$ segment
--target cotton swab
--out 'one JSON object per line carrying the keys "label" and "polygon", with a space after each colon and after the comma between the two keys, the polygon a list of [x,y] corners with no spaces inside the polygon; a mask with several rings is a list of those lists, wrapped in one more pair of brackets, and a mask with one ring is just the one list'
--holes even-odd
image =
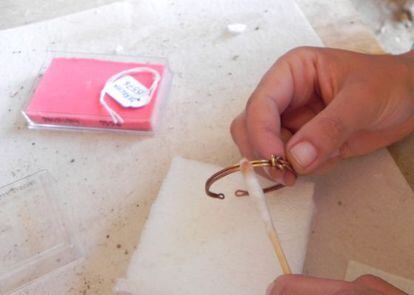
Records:
{"label": "cotton swab", "polygon": [[288,262],[284,253],[279,239],[272,220],[265,196],[257,178],[253,168],[249,162],[244,158],[240,163],[240,169],[243,176],[250,196],[254,199],[259,210],[266,227],[266,231],[271,242],[280,265],[281,269],[284,274],[291,274],[291,270],[289,266]]}

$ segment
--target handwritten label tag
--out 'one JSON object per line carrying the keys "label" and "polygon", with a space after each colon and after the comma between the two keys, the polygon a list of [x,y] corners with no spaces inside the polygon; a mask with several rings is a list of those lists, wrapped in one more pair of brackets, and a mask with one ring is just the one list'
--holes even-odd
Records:
{"label": "handwritten label tag", "polygon": [[125,107],[138,108],[146,105],[150,102],[151,98],[149,94],[149,89],[143,85],[138,81],[132,77],[128,75],[126,75],[108,85],[106,88],[106,93],[110,96],[122,106]]}

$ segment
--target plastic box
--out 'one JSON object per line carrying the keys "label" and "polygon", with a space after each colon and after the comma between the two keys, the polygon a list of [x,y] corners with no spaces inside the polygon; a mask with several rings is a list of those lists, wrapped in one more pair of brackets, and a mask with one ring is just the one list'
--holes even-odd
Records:
{"label": "plastic box", "polygon": [[[56,52],[50,52],[46,61],[40,70],[32,90],[30,99],[22,112],[28,123],[28,128],[43,128],[54,129],[116,131],[131,132],[151,134],[156,130],[161,112],[169,92],[172,76],[166,59],[119,55]],[[151,95],[147,95],[150,99],[148,104],[138,107],[124,106],[106,92],[104,99],[107,105],[122,118],[121,122],[115,120],[99,99],[101,92],[110,78],[122,71],[139,68],[149,68],[159,74],[159,80]],[[154,83],[155,78],[148,72],[130,73],[129,76],[146,90]]]}

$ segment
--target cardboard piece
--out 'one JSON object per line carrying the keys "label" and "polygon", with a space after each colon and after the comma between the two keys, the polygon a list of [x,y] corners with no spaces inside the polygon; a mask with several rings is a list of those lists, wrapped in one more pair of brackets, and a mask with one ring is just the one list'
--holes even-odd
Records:
{"label": "cardboard piece", "polygon": [[347,160],[324,176],[315,177],[316,182],[315,191],[315,201],[317,209],[312,227],[312,233],[309,244],[307,258],[305,264],[305,273],[317,276],[343,280],[349,260],[361,261],[365,263],[414,280],[414,254],[412,250],[414,243],[413,227],[414,223],[414,194],[389,154],[386,150],[380,150],[370,155]]}

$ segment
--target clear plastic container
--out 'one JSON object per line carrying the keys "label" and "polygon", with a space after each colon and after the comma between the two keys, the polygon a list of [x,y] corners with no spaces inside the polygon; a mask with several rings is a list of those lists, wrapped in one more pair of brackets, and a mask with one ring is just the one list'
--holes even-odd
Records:
{"label": "clear plastic container", "polygon": [[[166,59],[162,58],[132,56],[65,52],[50,52],[36,79],[27,104],[22,112],[28,123],[28,128],[35,129],[83,130],[104,131],[129,132],[148,134],[154,134],[159,123],[163,108],[167,99],[171,85],[172,75]],[[104,97],[106,104],[123,118],[120,122],[115,120],[108,110],[100,100],[100,93],[112,76],[133,68],[150,68],[159,74],[159,79],[147,105],[137,107],[127,106],[121,104],[107,93]],[[152,85],[153,78],[146,72],[129,74],[132,78],[148,88]]]}
{"label": "clear plastic container", "polygon": [[53,271],[82,257],[82,252],[71,235],[69,229],[56,198],[56,183],[45,170],[37,173],[0,188],[0,294],[8,294]]}

